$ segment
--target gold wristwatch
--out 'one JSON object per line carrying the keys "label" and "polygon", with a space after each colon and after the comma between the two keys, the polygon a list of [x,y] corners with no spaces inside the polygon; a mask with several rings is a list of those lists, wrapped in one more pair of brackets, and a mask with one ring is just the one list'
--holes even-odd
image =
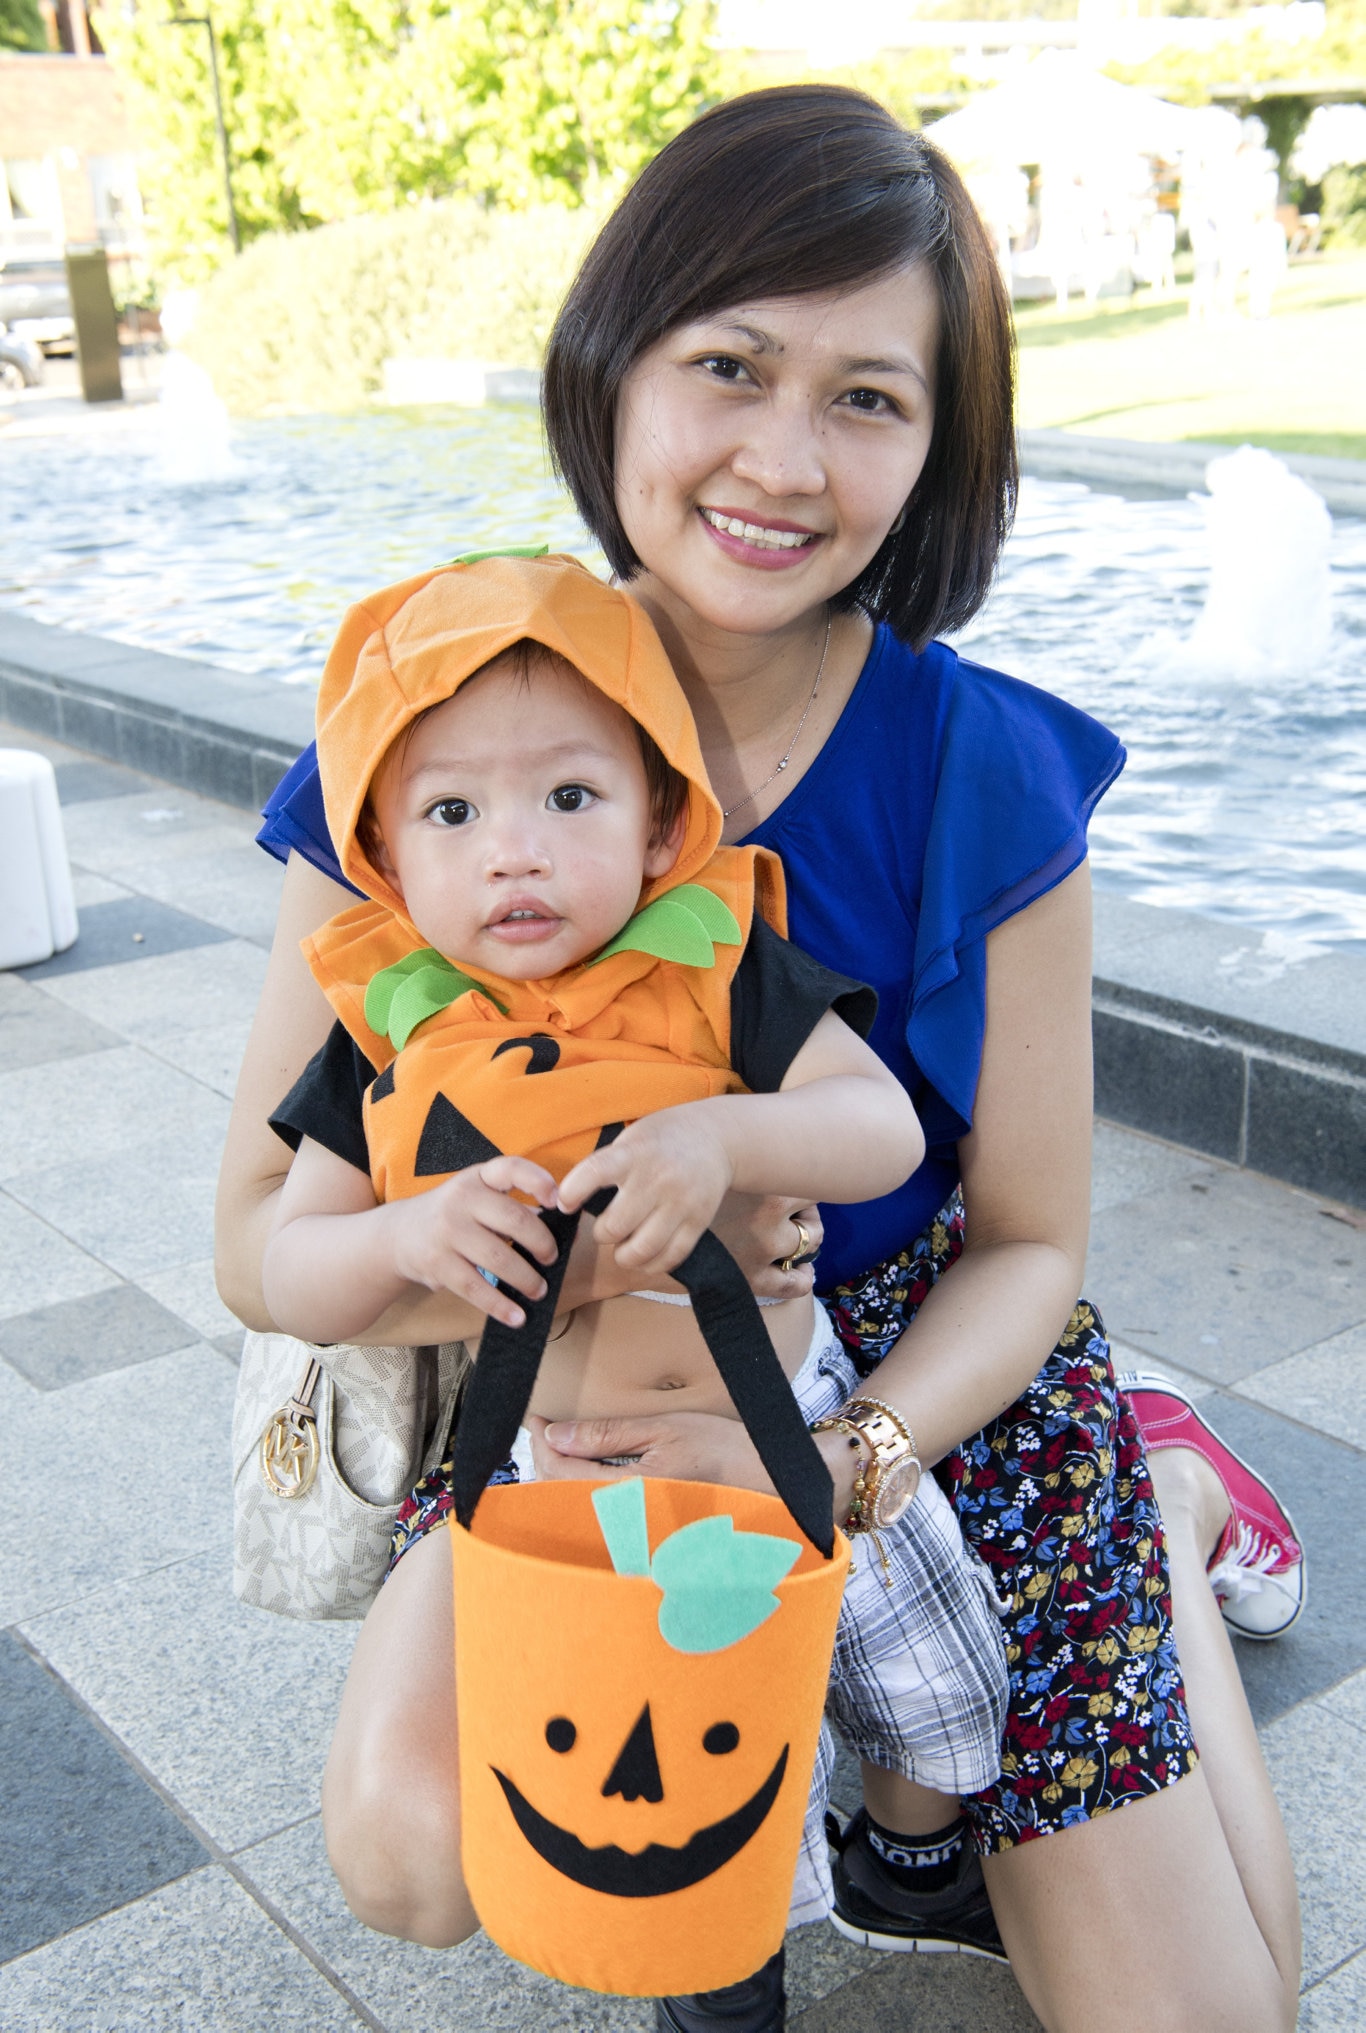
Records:
{"label": "gold wristwatch", "polygon": [[810,1430],[814,1433],[833,1431],[846,1435],[862,1457],[862,1444],[866,1444],[872,1459],[861,1463],[855,1475],[853,1499],[844,1529],[849,1533],[876,1532],[889,1527],[900,1518],[916,1494],[922,1471],[913,1432],[896,1408],[863,1395],[847,1403],[840,1413],[817,1421]]}

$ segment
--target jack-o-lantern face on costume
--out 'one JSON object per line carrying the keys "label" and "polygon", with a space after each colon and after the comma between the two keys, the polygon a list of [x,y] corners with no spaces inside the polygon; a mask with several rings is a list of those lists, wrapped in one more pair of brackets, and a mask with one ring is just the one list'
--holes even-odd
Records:
{"label": "jack-o-lantern face on costume", "polygon": [[776,1499],[700,1485],[631,1481],[609,1485],[539,1484],[486,1491],[469,1532],[452,1529],[457,1575],[457,1669],[466,1882],[483,1925],[507,1952],[563,1980],[610,1992],[652,1996],[734,1982],[762,1964],[781,1940],[795,1867],[847,1549],[828,1562],[796,1535]]}

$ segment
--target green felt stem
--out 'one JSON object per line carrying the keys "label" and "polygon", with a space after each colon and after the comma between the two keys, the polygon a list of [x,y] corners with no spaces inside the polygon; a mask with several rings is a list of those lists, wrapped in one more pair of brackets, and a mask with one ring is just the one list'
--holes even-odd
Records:
{"label": "green felt stem", "polygon": [[592,1503],[616,1573],[634,1577],[649,1577],[650,1559],[643,1479],[636,1477],[605,1485],[592,1493]]}

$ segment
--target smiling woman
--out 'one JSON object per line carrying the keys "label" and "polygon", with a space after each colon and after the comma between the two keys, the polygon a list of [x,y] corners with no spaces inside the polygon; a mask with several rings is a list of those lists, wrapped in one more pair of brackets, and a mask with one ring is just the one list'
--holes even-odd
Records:
{"label": "smiling woman", "polygon": [[[866,1806],[844,1832],[833,1870],[817,1812],[796,1881],[792,1923],[828,1913],[850,1937],[877,1947],[957,1946],[1009,1959],[1049,2033],[1115,2033],[1134,2024],[1281,2033],[1294,2021],[1299,1933],[1289,1853],[1212,1586],[1251,1538],[1194,1412],[1143,1450],[1154,1395],[1121,1389],[1098,1316],[1078,1295],[1086,1256],[1091,1094],[1088,820],[1124,761],[1116,736],[1050,694],[959,658],[935,636],[965,624],[984,601],[1016,499],[1010,312],[988,239],[950,165],[863,95],[815,85],[753,94],[713,109],[671,143],[620,204],[567,298],[547,355],[544,409],[553,452],[588,526],[654,627],[685,695],[707,783],[727,814],[725,841],[782,856],[793,947],[877,989],[870,1046],[925,1123],[924,1162],[893,1190],[860,1175],[853,1204],[734,1197],[717,1216],[758,1295],[793,1303],[817,1282],[839,1341],[816,1366],[830,1403],[800,1400],[831,1478],[837,1523],[879,1520],[900,1459],[933,1466],[891,1522],[926,1546],[937,1490],[951,1498],[950,1538],[991,1570],[1010,1675],[1009,1711],[987,1784],[949,1770],[982,1717],[942,1707],[944,1763],[851,1694],[866,1646],[889,1646],[894,1678],[911,1686],[967,1619],[927,1620],[895,1573],[846,1598],[827,1706],[863,1762]],[[476,1926],[462,1873],[451,1705],[452,1621],[445,1524],[454,1503],[449,1461],[403,1507],[392,1571],[356,1646],[324,1788],[328,1847],[352,1908],[372,1925],[439,1946]],[[620,1381],[634,1409],[608,1414],[580,1399],[529,1412],[517,1479],[612,1482],[625,1474],[769,1490],[762,1454],[701,1373],[691,1399],[657,1360],[668,1315],[612,1246],[615,1202],[574,1247],[558,1303],[587,1345],[616,1304],[637,1309]],[[264,1119],[326,1034],[327,1019],[293,946],[347,900],[308,756],[279,790],[263,840],[290,860],[279,941],[239,1092],[222,1194],[223,1280],[248,1319],[265,1326],[259,1265],[286,1169]],[[784,2022],[779,1958],[727,1995],[662,2000],[659,2027],[775,2033]],[[439,1342],[471,1331],[475,1313],[435,1276],[401,1291],[365,1338]],[[574,1762],[547,1737],[543,1792],[527,1781],[522,1800],[592,1849],[617,1838],[555,1807],[551,1771]],[[1301,1549],[1286,1531],[1236,1586],[1257,1593],[1274,1566],[1289,1601],[1302,1593]],[[519,1018],[513,1058],[531,1108],[550,1081]],[[642,1712],[638,1699],[599,1744],[594,1770],[610,1771]],[[462,819],[480,798],[443,782],[432,805]],[[530,1680],[522,1631],[510,1628],[498,1660]],[[667,1801],[679,1736],[653,1741]],[[595,1180],[626,1138],[580,1162]],[[967,1655],[1000,1664],[994,1627]],[[811,1796],[819,1810],[833,1752],[825,1745]],[[756,1196],[799,1175],[749,1175]],[[683,1255],[660,1252],[655,1291]],[[526,883],[528,913],[553,900]]]}

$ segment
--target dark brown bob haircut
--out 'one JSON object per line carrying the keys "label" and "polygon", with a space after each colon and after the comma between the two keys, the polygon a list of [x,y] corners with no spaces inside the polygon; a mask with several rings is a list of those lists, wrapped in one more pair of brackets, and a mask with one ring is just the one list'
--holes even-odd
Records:
{"label": "dark brown bob haircut", "polygon": [[620,580],[629,581],[643,569],[619,520],[615,489],[616,418],[622,382],[641,355],[674,328],[747,302],[858,288],[916,262],[933,274],[941,307],[934,422],[929,454],[901,525],[833,604],[863,609],[916,648],[968,622],[985,600],[1014,511],[1018,478],[1013,418],[1014,346],[1009,302],[988,237],[959,176],[939,151],[861,92],[816,83],[753,92],[722,103],[682,131],[644,171],[600,232],[568,294],[549,341],[542,396],[554,464]]}

